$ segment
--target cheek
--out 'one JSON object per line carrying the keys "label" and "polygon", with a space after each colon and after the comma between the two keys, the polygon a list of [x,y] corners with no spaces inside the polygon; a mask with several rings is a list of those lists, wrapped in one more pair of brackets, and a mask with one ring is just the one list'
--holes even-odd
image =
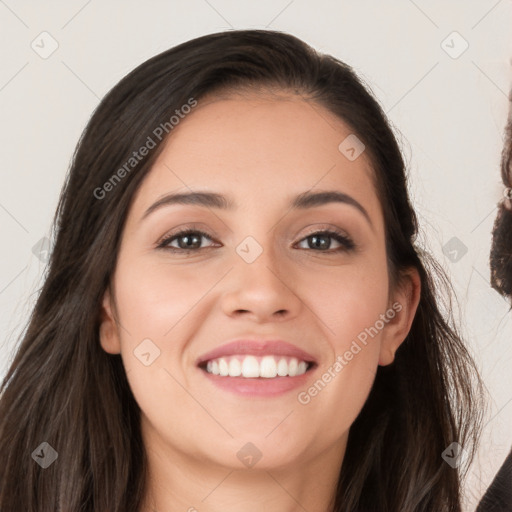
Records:
{"label": "cheek", "polygon": [[[374,281],[366,287],[361,280],[353,283],[345,281],[343,289],[331,295],[330,300],[325,300],[320,311],[323,311],[326,324],[330,327],[330,338],[336,354],[341,354],[348,350],[353,340],[358,340],[364,343],[370,330],[373,334],[372,339],[378,339],[383,326],[380,315],[385,314],[387,307],[387,282],[380,285]],[[378,342],[365,345],[372,350],[378,350]],[[378,333],[373,329],[377,329]]]}
{"label": "cheek", "polygon": [[165,431],[171,425],[181,424],[174,411],[178,408],[186,410],[191,408],[190,397],[179,383],[186,383],[186,373],[182,367],[184,348],[190,336],[190,322],[196,322],[193,311],[194,306],[209,287],[204,281],[200,288],[192,286],[197,278],[182,271],[153,262],[131,261],[127,257],[119,260],[116,271],[115,288],[120,320],[121,353],[129,384],[135,398],[142,411],[155,422],[161,422],[160,427]]}
{"label": "cheek", "polygon": [[[119,330],[123,363],[134,394],[142,408],[154,406],[158,409],[158,395],[155,390],[169,389],[171,378],[167,372],[174,374],[180,362],[188,335],[183,329],[187,329],[187,319],[195,304],[205,292],[200,293],[190,285],[194,283],[192,277],[154,263],[147,263],[143,261],[131,262],[126,258],[119,260],[115,276],[115,288],[120,324]],[[181,372],[175,376],[182,380]]]}
{"label": "cheek", "polygon": [[126,330],[130,332],[134,341],[142,337],[152,337],[161,340],[170,338],[175,325],[189,313],[201,297],[215,281],[216,276],[199,276],[197,270],[193,271],[160,263],[139,261],[132,263],[128,261],[119,263],[116,280],[116,291],[120,312],[120,316],[124,318]]}
{"label": "cheek", "polygon": [[326,334],[337,354],[342,353],[349,348],[351,341],[376,324],[380,325],[380,315],[385,314],[388,307],[388,300],[389,284],[386,264],[376,257],[374,260],[335,269],[331,269],[321,278],[315,275],[302,277],[302,286],[305,298],[320,318],[326,329]]}
{"label": "cheek", "polygon": [[316,414],[326,416],[326,425],[332,436],[347,430],[358,415],[366,400],[373,384],[378,365],[382,332],[386,325],[382,318],[390,320],[386,315],[388,308],[388,280],[387,267],[376,260],[373,265],[355,266],[338,271],[336,278],[325,279],[321,281],[322,286],[316,288],[317,293],[311,294],[309,299],[313,309],[320,317],[322,329],[330,346],[324,352],[329,354],[329,358],[324,361],[312,386],[304,390],[298,401]]}

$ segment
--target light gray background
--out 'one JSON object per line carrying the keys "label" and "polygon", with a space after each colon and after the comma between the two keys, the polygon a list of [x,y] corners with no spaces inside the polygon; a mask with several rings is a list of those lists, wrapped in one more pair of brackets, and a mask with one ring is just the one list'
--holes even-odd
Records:
{"label": "light gray background", "polygon": [[[459,304],[463,332],[477,358],[489,392],[490,402],[478,460],[474,463],[466,485],[467,511],[472,510],[512,446],[512,316],[505,301],[489,287],[490,232],[502,190],[499,175],[499,162],[508,107],[507,93],[512,82],[511,63],[512,0],[472,1],[395,0],[391,1],[268,0],[258,1],[211,0],[171,1],[95,1],[39,2],[0,0],[1,62],[0,72],[1,148],[0,222],[2,237],[0,276],[1,333],[0,370],[3,376],[35,300],[44,275],[45,264],[32,250],[41,239],[48,236],[60,189],[76,143],[92,111],[104,94],[139,63],[170,47],[197,36],[233,28],[267,28],[291,32],[321,51],[330,53],[352,65],[371,86],[397,130],[411,171],[411,194],[421,222],[421,242],[439,259],[452,277]],[[51,50],[52,38],[59,44],[56,52],[44,59],[38,53]],[[442,251],[454,236],[455,252]],[[469,46],[460,56],[466,40]],[[450,34],[456,30],[463,39]],[[45,30],[52,36],[39,36]]]}

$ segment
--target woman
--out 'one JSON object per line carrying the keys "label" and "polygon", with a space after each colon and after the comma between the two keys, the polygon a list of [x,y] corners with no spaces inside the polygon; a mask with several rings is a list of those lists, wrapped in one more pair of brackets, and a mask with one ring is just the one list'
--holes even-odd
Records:
{"label": "woman", "polygon": [[16,357],[3,383],[0,405],[0,446],[5,456],[0,475],[0,510],[51,511],[241,510],[248,511],[461,511],[461,480],[473,455],[481,421],[481,388],[473,385],[477,370],[454,326],[439,311],[436,283],[444,284],[442,271],[414,244],[418,224],[407,194],[405,165],[396,140],[381,108],[350,67],[328,55],[321,55],[292,35],[269,31],[241,30],[207,35],[179,45],[143,63],[110,91],[94,113],[77,147],[55,220],[56,238],[48,275]]}
{"label": "woman", "polygon": [[[505,142],[502,153],[501,164],[501,174],[504,186],[504,196],[499,205],[499,210],[494,224],[492,245],[490,257],[491,277],[491,286],[507,299],[512,300],[512,107],[509,111],[508,121],[505,131]],[[512,510],[512,451],[511,451],[479,504],[476,512],[503,512]],[[510,98],[512,102],[512,90]]]}

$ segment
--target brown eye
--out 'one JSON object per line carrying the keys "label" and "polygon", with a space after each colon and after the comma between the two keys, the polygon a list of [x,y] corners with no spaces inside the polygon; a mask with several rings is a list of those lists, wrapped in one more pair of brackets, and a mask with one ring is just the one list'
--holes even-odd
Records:
{"label": "brown eye", "polygon": [[[207,233],[197,229],[193,230],[192,229],[181,231],[165,238],[159,243],[158,248],[169,250],[172,252],[189,251],[203,249],[206,247],[201,247],[201,242],[203,238],[211,239]],[[178,247],[168,245],[173,241],[178,241]]]}
{"label": "brown eye", "polygon": [[[340,232],[332,231],[320,231],[311,234],[304,238],[301,242],[308,241],[308,248],[316,251],[317,252],[327,252],[331,253],[355,249],[355,243],[348,237]],[[332,243],[330,239],[333,239],[341,245],[341,247],[330,250],[331,244]]]}

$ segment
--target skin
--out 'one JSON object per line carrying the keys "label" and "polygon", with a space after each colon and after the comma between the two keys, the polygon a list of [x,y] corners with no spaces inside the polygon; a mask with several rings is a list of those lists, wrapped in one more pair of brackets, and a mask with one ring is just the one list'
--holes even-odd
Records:
{"label": "skin", "polygon": [[[348,126],[321,106],[294,95],[258,93],[204,99],[175,129],[133,200],[124,230],[115,273],[103,300],[100,339],[103,349],[110,354],[121,354],[131,388],[142,411],[142,433],[149,459],[149,482],[143,511],[233,511],[243,509],[248,512],[326,511],[331,507],[350,427],[368,398],[378,365],[388,365],[409,331],[419,301],[420,281],[416,270],[409,271],[400,286],[390,290],[386,259],[383,216],[366,153],[350,162],[337,148],[351,132]],[[308,379],[308,388],[347,350],[360,332],[374,324],[396,300],[403,307],[306,406],[297,401],[297,389],[277,397],[243,397],[216,388],[194,364],[197,357],[232,339],[246,336],[285,339],[316,356],[319,366]],[[186,204],[161,207],[142,220],[145,210],[167,193],[200,190],[230,195],[238,207],[231,211]],[[292,196],[318,190],[338,190],[355,198],[368,213],[370,223],[358,209],[348,204],[331,203],[302,211],[291,211],[287,205]],[[155,247],[162,238],[192,224],[212,235],[198,239],[201,248],[177,255]],[[310,234],[334,227],[349,235],[357,247],[354,251],[331,252],[343,246],[332,237],[328,249],[316,248]],[[147,337],[160,349],[160,357],[146,367],[132,351]],[[250,265],[235,250],[247,236],[253,236],[264,252]],[[250,441],[262,452],[262,458],[250,469],[237,458],[237,452]],[[183,237],[169,243],[176,248],[187,244]]]}

